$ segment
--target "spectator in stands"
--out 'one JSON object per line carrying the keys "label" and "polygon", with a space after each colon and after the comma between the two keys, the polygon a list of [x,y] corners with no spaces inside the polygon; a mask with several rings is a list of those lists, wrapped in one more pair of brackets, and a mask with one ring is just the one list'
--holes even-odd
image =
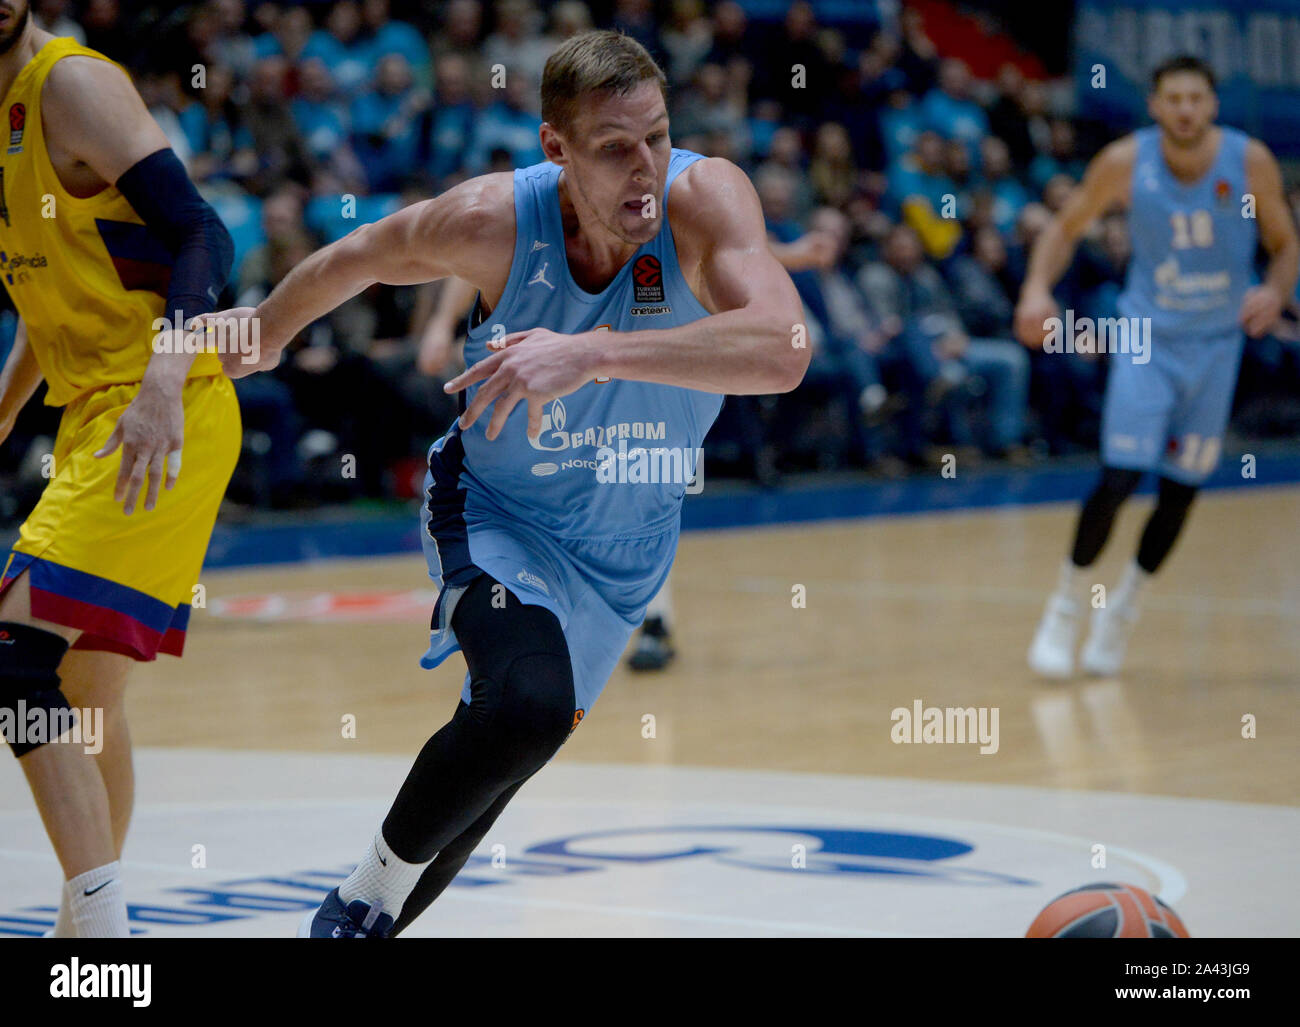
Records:
{"label": "spectator in stands", "polygon": [[86,35],[81,25],[70,16],[70,3],[66,0],[35,0],[31,5],[31,17],[37,26],[57,36],[65,36],[73,38],[82,44],[86,44]]}
{"label": "spectator in stands", "polygon": [[247,14],[244,0],[212,0],[210,8],[216,16],[216,33],[208,49],[199,55],[209,64],[209,73],[216,64],[229,70],[238,82],[248,78],[256,61],[256,48],[252,39],[244,30]]}
{"label": "spectator in stands", "polygon": [[1053,214],[1058,214],[1077,184],[1075,179],[1068,174],[1060,173],[1052,176],[1045,184],[1042,191],[1042,203]]}
{"label": "spectator in stands", "polygon": [[1048,123],[1048,142],[1045,151],[1038,154],[1031,163],[1028,172],[1031,186],[1037,191],[1043,191],[1054,176],[1065,175],[1077,182],[1081,179],[1086,165],[1077,152],[1074,126],[1069,120],[1057,118]]}
{"label": "spectator in stands", "polygon": [[881,136],[888,168],[892,169],[910,153],[916,145],[924,127],[919,107],[912,93],[905,89],[899,88],[891,91],[887,97],[887,105],[879,115]]}
{"label": "spectator in stands", "polygon": [[780,168],[791,176],[794,194],[791,203],[790,220],[799,224],[808,216],[815,204],[813,193],[804,168],[805,155],[800,134],[795,128],[783,126],[776,129],[772,137],[767,159],[755,174],[756,180],[766,167]]}
{"label": "spectator in stands", "polygon": [[551,46],[556,47],[571,37],[594,27],[590,10],[582,0],[561,0],[551,9],[551,29],[549,42]]}
{"label": "spectator in stands", "polygon": [[450,177],[463,173],[465,156],[471,142],[476,111],[470,97],[469,81],[470,63],[460,54],[448,53],[437,62],[435,102],[426,110],[420,132],[419,166],[425,170],[439,188],[448,188]]}
{"label": "spectator in stands", "polygon": [[273,21],[270,30],[254,38],[255,53],[258,58],[283,56],[291,65],[300,58],[312,34],[313,28],[310,14],[305,7],[293,6],[280,9]]}
{"label": "spectator in stands", "polygon": [[671,88],[681,87],[693,80],[698,68],[704,63],[713,47],[713,32],[711,22],[705,17],[703,0],[673,0],[667,21],[661,33],[661,44],[667,56],[666,74]]}
{"label": "spectator in stands", "polygon": [[675,98],[672,126],[674,132],[683,136],[718,133],[748,137],[749,129],[744,95],[730,90],[726,71],[721,65],[706,63],[700,66],[691,85],[678,91]]}
{"label": "spectator in stands", "polygon": [[503,149],[509,152],[513,167],[525,167],[545,160],[540,145],[538,131],[542,121],[529,105],[530,87],[526,77],[507,67],[504,72],[504,87],[493,91],[500,98],[477,116],[470,147],[465,160],[465,168],[472,176],[487,170],[493,149]]}
{"label": "spectator in stands", "polygon": [[404,58],[416,86],[427,93],[433,82],[429,48],[417,29],[409,23],[392,17],[389,0],[362,0],[363,41],[372,64],[378,63],[383,57],[394,54]]}
{"label": "spectator in stands", "polygon": [[428,91],[415,84],[407,59],[399,53],[389,53],[379,58],[373,88],[359,95],[352,103],[350,115],[353,147],[364,170],[371,192],[397,192],[415,170],[419,128],[424,114],[432,101]]}
{"label": "spectator in stands", "polygon": [[935,132],[928,130],[921,133],[914,148],[890,172],[888,198],[891,210],[896,211],[900,219],[915,230],[928,255],[936,259],[945,259],[954,251],[961,238],[962,229],[954,208],[956,185],[946,172],[944,140]]}
{"label": "spectator in stands", "polygon": [[362,34],[363,24],[360,4],[355,0],[338,0],[330,7],[323,27],[313,32],[303,50],[302,60],[319,59],[328,69],[341,96],[350,96],[367,85],[373,76],[374,64],[370,50]]}
{"label": "spectator in stands", "polygon": [[[555,44],[541,33],[541,16],[529,0],[499,0],[496,6],[496,30],[485,40],[482,50],[490,74],[501,68],[508,69],[508,76],[522,80],[522,85],[510,102],[519,112],[535,115],[540,112],[540,86],[543,68]],[[486,151],[483,152],[483,163],[474,166],[481,167],[486,164]],[[494,81],[493,89],[500,88]]]}
{"label": "spectator in stands", "polygon": [[881,316],[897,316],[902,323],[901,343],[906,355],[903,383],[910,393],[908,450],[905,457],[916,463],[920,453],[921,409],[944,404],[954,441],[964,445],[974,441],[965,413],[972,399],[987,392],[989,429],[982,443],[987,454],[998,457],[1020,452],[1024,433],[1030,367],[1025,349],[1009,338],[970,339],[960,319],[952,293],[937,271],[925,262],[919,237],[909,226],[899,225],[887,237],[881,261],[866,265],[858,278],[872,308]]}
{"label": "spectator in stands", "polygon": [[290,112],[285,89],[285,80],[289,70],[288,62],[281,55],[258,60],[249,83],[249,101],[243,111],[243,125],[236,138],[237,150],[250,149],[256,158],[256,168],[243,184],[256,195],[263,196],[287,179],[304,184],[310,181],[313,165],[310,155]]}
{"label": "spectator in stands", "polygon": [[1026,84],[1023,73],[1014,64],[1006,63],[999,70],[996,81],[997,98],[988,111],[989,128],[992,135],[1004,141],[1012,165],[1020,172],[1025,171],[1036,153],[1023,100]]}
{"label": "spectator in stands", "polygon": [[347,145],[349,127],[347,107],[338,94],[328,64],[318,56],[302,60],[299,66],[299,93],[291,102],[291,111],[308,150],[319,163],[328,163],[333,152]]}
{"label": "spectator in stands", "polygon": [[181,112],[180,121],[193,155],[189,167],[191,177],[198,182],[216,178],[245,178],[255,170],[255,156],[249,149],[244,152],[242,166],[235,161],[238,133],[241,122],[239,109],[233,100],[234,76],[224,65],[214,64],[206,69],[205,87],[197,91],[198,101],[190,104]]}
{"label": "spectator in stands", "polygon": [[1004,140],[996,136],[988,136],[980,143],[980,185],[990,192],[993,200],[992,219],[999,231],[1007,235],[1013,230],[1020,213],[1031,198],[1029,192],[1012,173],[1009,147]]}
{"label": "spectator in stands", "polygon": [[611,20],[611,28],[631,37],[639,43],[658,60],[663,60],[664,54],[659,38],[659,30],[654,8],[653,0],[615,0]]}
{"label": "spectator in stands", "polygon": [[937,78],[938,59],[937,49],[925,30],[923,16],[912,6],[905,6],[900,14],[901,50],[897,65],[906,77],[908,90],[915,95],[924,96],[933,86]]}
{"label": "spectator in stands", "polygon": [[818,26],[813,6],[806,0],[796,0],[788,10],[780,31],[775,34],[768,46],[761,64],[754,68],[756,96],[774,99],[781,103],[788,122],[803,127],[809,126],[815,119],[824,98],[830,94],[834,86],[831,66],[817,41]]}
{"label": "spectator in stands", "polygon": [[971,97],[971,75],[965,62],[955,58],[948,58],[940,64],[938,85],[926,94],[921,104],[921,114],[926,127],[946,139],[957,140],[964,144],[972,161],[978,159],[979,142],[990,132],[987,114]]}
{"label": "spectator in stands", "polygon": [[844,126],[832,121],[824,124],[817,130],[813,154],[809,167],[809,177],[817,202],[835,208],[843,207],[853,195],[858,185],[858,170],[854,163],[852,149],[848,133]]}

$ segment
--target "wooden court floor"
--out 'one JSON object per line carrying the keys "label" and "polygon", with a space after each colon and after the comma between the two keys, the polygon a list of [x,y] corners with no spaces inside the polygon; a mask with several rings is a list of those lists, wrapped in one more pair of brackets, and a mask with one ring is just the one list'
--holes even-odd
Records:
{"label": "wooden court floor", "polygon": [[[687,534],[682,541],[673,578],[679,659],[663,674],[637,675],[620,668],[557,760],[727,767],[1015,784],[1300,805],[1300,564],[1297,560],[1300,488],[1260,488],[1203,494],[1171,559],[1151,587],[1123,675],[1115,679],[1042,684],[1025,668],[1024,655],[1074,522],[1070,505]],[[416,664],[427,642],[427,612],[379,623],[257,622],[195,611],[184,661],[164,659],[137,669],[128,699],[134,738],[139,746],[414,754],[454,708],[464,671],[459,655],[431,673]],[[430,587],[420,556],[410,556],[204,573],[208,600],[272,592]],[[998,708],[999,751],[982,756],[975,745],[894,744],[891,710],[923,705]],[[1096,577],[1110,588],[1133,550],[1151,500],[1137,499],[1123,510]],[[1245,715],[1254,716],[1257,738],[1241,737]],[[791,604],[795,585],[806,588],[806,608]],[[355,717],[355,738],[344,738],[341,723]]]}

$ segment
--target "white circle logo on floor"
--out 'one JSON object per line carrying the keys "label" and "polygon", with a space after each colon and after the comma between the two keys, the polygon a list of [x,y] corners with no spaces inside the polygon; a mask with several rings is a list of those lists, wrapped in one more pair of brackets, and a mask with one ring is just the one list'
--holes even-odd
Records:
{"label": "white circle logo on floor", "polygon": [[[1025,798],[1039,793],[1050,807],[1054,792],[1005,787],[670,767],[594,766],[557,762],[531,780],[483,839],[448,889],[409,929],[410,936],[559,935],[1022,935],[1041,906],[1068,889],[1103,880],[1131,882],[1177,904],[1187,888],[1178,869],[1120,845],[1104,804],[1142,802],[1144,824],[1155,816],[1149,806],[1184,801],[1066,793],[1098,838],[1040,828],[1049,821]],[[154,794],[142,794],[122,868],[134,930],[156,936],[291,936],[299,919],[348,874],[381,823],[410,761],[391,757],[144,750],[137,760],[142,784],[153,782]],[[0,792],[12,797],[0,807],[0,935],[40,935],[53,920],[60,876],[36,814],[3,779]],[[1095,865],[1098,844],[1104,847],[1104,868]]]}

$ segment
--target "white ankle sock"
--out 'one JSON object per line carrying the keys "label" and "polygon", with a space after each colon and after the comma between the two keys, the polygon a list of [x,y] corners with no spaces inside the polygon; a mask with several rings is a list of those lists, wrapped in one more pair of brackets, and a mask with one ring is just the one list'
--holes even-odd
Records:
{"label": "white ankle sock", "polygon": [[1113,606],[1127,606],[1136,610],[1152,575],[1143,570],[1135,561],[1131,561],[1126,567],[1119,583],[1113,591],[1110,602]]}
{"label": "white ankle sock", "polygon": [[1087,586],[1083,579],[1084,568],[1077,567],[1068,556],[1062,563],[1060,568],[1056,593],[1059,597],[1075,602],[1082,602],[1086,597]]}
{"label": "white ankle sock", "polygon": [[118,861],[114,861],[70,879],[67,884],[71,920],[77,937],[83,938],[104,937],[122,938],[129,937],[128,917]]}
{"label": "white ankle sock", "polygon": [[358,899],[372,906],[380,902],[381,912],[391,916],[396,920],[406,899],[431,860],[420,863],[408,863],[395,856],[384,839],[381,830],[376,832],[373,842],[354,871],[339,887],[340,898],[345,905]]}
{"label": "white ankle sock", "polygon": [[59,938],[67,938],[76,937],[77,933],[72,921],[71,908],[71,896],[69,890],[68,883],[64,882],[60,895],[60,902],[56,922],[49,936]]}

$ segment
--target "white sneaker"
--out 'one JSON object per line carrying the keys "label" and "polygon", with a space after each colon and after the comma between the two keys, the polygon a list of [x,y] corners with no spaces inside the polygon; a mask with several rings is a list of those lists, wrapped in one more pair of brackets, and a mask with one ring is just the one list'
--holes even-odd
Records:
{"label": "white sneaker", "polygon": [[1081,668],[1088,674],[1098,676],[1112,676],[1118,673],[1122,666],[1129,641],[1138,618],[1138,611],[1131,604],[1097,608],[1093,613],[1089,634],[1081,653]]}
{"label": "white sneaker", "polygon": [[1049,599],[1045,610],[1028,653],[1028,662],[1032,671],[1041,676],[1053,678],[1068,678],[1073,674],[1074,652],[1080,620],[1080,603],[1055,593]]}

